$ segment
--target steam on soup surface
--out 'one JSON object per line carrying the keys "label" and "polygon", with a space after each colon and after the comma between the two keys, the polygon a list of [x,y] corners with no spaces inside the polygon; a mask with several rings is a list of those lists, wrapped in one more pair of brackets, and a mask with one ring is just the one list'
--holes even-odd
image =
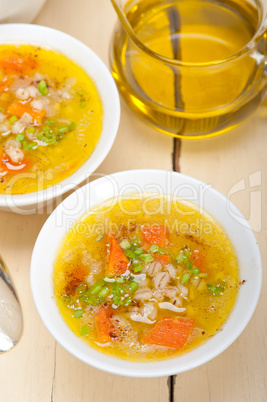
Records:
{"label": "steam on soup surface", "polygon": [[100,136],[102,125],[102,104],[97,90],[93,82],[83,69],[61,54],[54,51],[29,45],[1,45],[0,50],[0,193],[22,194],[44,189],[58,183],[72,174],[83,164],[93,151]]}
{"label": "steam on soup surface", "polygon": [[217,332],[227,318],[235,301],[239,284],[237,260],[232,245],[221,227],[210,216],[202,215],[190,206],[176,201],[169,201],[165,199],[136,199],[122,199],[109,208],[103,205],[93,210],[73,227],[64,240],[55,262],[54,276],[55,296],[62,315],[74,332],[90,345],[103,352],[121,358],[138,361],[163,359],[179,355],[194,348]]}

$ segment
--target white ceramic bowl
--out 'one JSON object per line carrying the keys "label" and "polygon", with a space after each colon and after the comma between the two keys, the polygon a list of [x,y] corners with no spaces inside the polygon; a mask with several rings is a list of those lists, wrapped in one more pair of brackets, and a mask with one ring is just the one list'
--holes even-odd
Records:
{"label": "white ceramic bowl", "polygon": [[[158,170],[132,170],[118,173],[96,180],[73,193],[56,208],[43,227],[39,235],[34,248],[31,265],[31,285],[35,304],[43,322],[54,337],[62,346],[79,359],[97,368],[119,375],[137,377],[158,377],[183,372],[196,367],[210,360],[225,350],[241,333],[248,323],[254,311],[260,294],[262,270],[260,252],[254,234],[245,219],[239,211],[228,199],[211,187],[193,178],[174,172]],[[168,194],[194,203],[197,209],[204,210],[216,219],[225,230],[235,248],[239,264],[240,280],[246,280],[245,284],[240,287],[236,303],[228,319],[220,331],[205,343],[185,355],[164,361],[141,363],[122,360],[105,355],[88,346],[70,330],[61,316],[53,296],[52,272],[54,263],[59,246],[71,225],[93,207],[108,199],[118,196],[123,196],[132,193],[141,193]]]}
{"label": "white ceramic bowl", "polygon": [[84,44],[76,39],[64,33],[54,29],[41,26],[26,24],[8,24],[4,25],[0,25],[0,44],[12,43],[16,43],[20,44],[25,43],[42,46],[59,52],[75,62],[83,68],[93,80],[97,88],[101,98],[104,111],[102,133],[94,151],[84,164],[71,176],[57,184],[45,190],[21,195],[8,195],[0,194],[0,209],[9,210],[19,213],[25,213],[32,214],[38,212],[37,205],[41,205],[59,196],[72,189],[90,176],[102,162],[110,150],[117,134],[120,116],[120,104],[118,92],[113,79],[108,69],[96,54]]}

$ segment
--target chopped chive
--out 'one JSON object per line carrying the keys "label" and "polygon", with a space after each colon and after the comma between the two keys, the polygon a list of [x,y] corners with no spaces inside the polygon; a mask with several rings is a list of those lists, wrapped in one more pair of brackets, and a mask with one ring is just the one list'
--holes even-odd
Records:
{"label": "chopped chive", "polygon": [[85,108],[87,105],[88,104],[84,101],[81,101],[79,105],[80,108]]}
{"label": "chopped chive", "polygon": [[0,109],[0,113],[3,113],[3,109],[1,107]]}
{"label": "chopped chive", "polygon": [[120,243],[120,247],[125,250],[129,249],[131,247],[130,242],[126,239],[122,240]]}
{"label": "chopped chive", "polygon": [[139,286],[138,282],[132,281],[129,287],[132,292],[134,292]]}
{"label": "chopped chive", "polygon": [[16,141],[21,142],[24,140],[25,136],[24,134],[17,134],[16,139]]}
{"label": "chopped chive", "polygon": [[74,316],[75,318],[79,318],[83,316],[83,310],[82,309],[78,309],[74,311]]}
{"label": "chopped chive", "polygon": [[73,121],[68,127],[69,130],[72,131],[75,129],[76,125],[75,121],[74,123]]}
{"label": "chopped chive", "polygon": [[48,94],[48,91],[46,82],[43,80],[42,79],[39,83],[38,87],[39,91],[43,96]]}
{"label": "chopped chive", "polygon": [[37,130],[33,127],[30,127],[28,130],[28,133],[33,133]]}
{"label": "chopped chive", "polygon": [[193,275],[198,275],[200,271],[198,271],[200,270],[195,267],[193,267],[192,272]]}
{"label": "chopped chive", "polygon": [[187,272],[183,274],[181,281],[182,284],[185,285],[188,283],[191,276],[191,273],[187,273]]}
{"label": "chopped chive", "polygon": [[104,233],[100,233],[102,234],[99,234],[95,240],[97,242],[101,240],[104,236]]}
{"label": "chopped chive", "polygon": [[160,248],[156,245],[152,245],[149,250],[150,252],[154,253],[158,251],[159,249]]}
{"label": "chopped chive", "polygon": [[139,257],[146,263],[148,263],[154,261],[154,259],[152,255],[148,254],[143,254]]}
{"label": "chopped chive", "polygon": [[132,266],[131,268],[135,273],[140,272],[143,268],[143,266],[141,265],[135,265],[137,266]]}
{"label": "chopped chive", "polygon": [[46,120],[46,122],[45,123],[51,126],[55,126],[56,122],[52,120]]}
{"label": "chopped chive", "polygon": [[10,123],[12,124],[16,122],[17,120],[18,122],[18,120],[17,116],[13,115],[9,120]]}
{"label": "chopped chive", "polygon": [[207,277],[207,273],[199,273],[198,277],[201,278]]}
{"label": "chopped chive", "polygon": [[85,336],[89,334],[90,334],[90,332],[91,330],[89,326],[84,326],[83,327],[82,326],[80,330],[80,334],[81,336]]}

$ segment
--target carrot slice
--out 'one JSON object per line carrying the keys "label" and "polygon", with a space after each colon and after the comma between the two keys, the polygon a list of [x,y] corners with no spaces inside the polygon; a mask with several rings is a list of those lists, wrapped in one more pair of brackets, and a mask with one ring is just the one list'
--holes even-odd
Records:
{"label": "carrot slice", "polygon": [[202,271],[205,265],[205,258],[203,254],[197,250],[194,250],[192,256],[192,261],[193,265],[201,271]]}
{"label": "carrot slice", "polygon": [[150,244],[151,245],[157,245],[161,247],[167,246],[166,245],[168,241],[168,234],[166,226],[162,225],[153,225],[148,227],[146,226],[142,228],[142,232],[143,236],[145,242]]}
{"label": "carrot slice", "polygon": [[114,235],[110,234],[109,233],[110,251],[108,263],[106,267],[106,275],[109,277],[113,277],[117,275],[120,275],[126,272],[128,265],[129,262],[127,258],[124,254],[118,243],[115,238]]}
{"label": "carrot slice", "polygon": [[4,153],[2,155],[0,152],[0,177],[2,176],[9,175],[13,175],[21,172],[25,172],[28,171],[31,165],[31,160],[27,158],[24,158],[21,162],[17,163],[12,162],[8,156],[8,155]]}
{"label": "carrot slice", "polygon": [[195,324],[195,319],[180,318],[176,319],[172,317],[165,316],[156,324],[154,328],[143,337],[142,340],[145,343],[177,349],[181,349],[185,344],[187,342],[188,338],[192,331]]}
{"label": "carrot slice", "polygon": [[4,91],[7,89],[8,89],[11,83],[11,80],[6,78],[0,82],[0,93],[6,92]]}
{"label": "carrot slice", "polygon": [[32,107],[29,102],[25,103],[19,102],[21,101],[16,100],[9,106],[8,110],[8,114],[17,116],[19,118],[25,113],[27,113],[31,115],[33,119],[37,124],[41,123],[43,119],[45,116],[46,112],[44,109],[40,110],[37,110]]}
{"label": "carrot slice", "polygon": [[0,66],[3,70],[5,74],[20,74],[24,75],[33,72],[31,71],[37,68],[38,64],[36,60],[32,58],[28,57],[29,58],[24,58],[20,56],[11,56],[4,59],[0,60]]}
{"label": "carrot slice", "polygon": [[168,265],[170,262],[170,256],[161,254],[154,253],[153,256],[155,260],[161,263],[161,265]]}
{"label": "carrot slice", "polygon": [[68,275],[66,279],[67,281],[64,292],[69,295],[74,293],[77,287],[83,282],[83,278],[87,275],[88,275],[88,268],[81,266],[79,266],[72,269],[72,270]]}
{"label": "carrot slice", "polygon": [[95,314],[95,322],[97,331],[98,339],[99,342],[104,343],[108,342],[112,339],[116,339],[116,335],[114,331],[114,327],[111,321],[112,311],[111,307],[100,306],[97,310]]}

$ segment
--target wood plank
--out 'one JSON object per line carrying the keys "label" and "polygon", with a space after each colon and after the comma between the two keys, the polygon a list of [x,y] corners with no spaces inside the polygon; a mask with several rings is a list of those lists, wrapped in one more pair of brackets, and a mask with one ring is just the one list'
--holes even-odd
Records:
{"label": "wood plank", "polygon": [[[223,136],[209,140],[193,142],[182,142],[180,164],[182,173],[194,176],[212,185],[226,195],[232,194],[231,199],[249,221],[256,235],[261,251],[264,265],[267,255],[266,225],[267,221],[265,206],[267,202],[266,187],[266,174],[267,170],[266,149],[267,145],[266,128],[266,112],[261,108],[255,115],[233,131]],[[223,353],[212,361],[199,368],[177,376],[174,389],[174,401],[180,401],[187,402],[195,400],[202,402],[210,401],[223,402],[233,402],[240,401],[248,402],[257,401],[261,402],[266,401],[267,389],[267,383],[266,379],[267,365],[266,359],[267,351],[266,333],[267,329],[267,313],[266,309],[267,297],[266,289],[267,281],[265,275],[260,300],[255,313],[247,327],[238,339]]]}

